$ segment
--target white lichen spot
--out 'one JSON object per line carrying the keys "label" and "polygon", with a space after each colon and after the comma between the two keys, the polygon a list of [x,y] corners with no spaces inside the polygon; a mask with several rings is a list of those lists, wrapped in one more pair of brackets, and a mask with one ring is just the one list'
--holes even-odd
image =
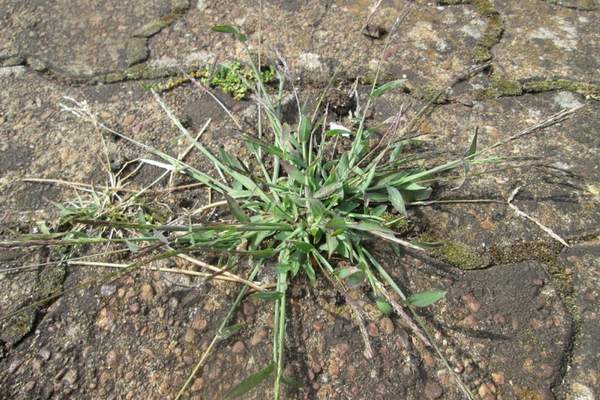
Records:
{"label": "white lichen spot", "polygon": [[379,60],[374,58],[370,60],[369,60],[368,64],[368,68],[372,71],[376,71],[378,69],[379,65]]}
{"label": "white lichen spot", "polygon": [[0,78],[3,78],[8,77],[6,78],[17,77],[23,75],[26,71],[26,67],[22,66],[13,66],[9,67],[4,67],[0,68]]}
{"label": "white lichen spot", "polygon": [[310,53],[301,53],[299,59],[300,67],[307,70],[313,71],[318,70],[322,68],[322,63],[318,54]]}
{"label": "white lichen spot", "polygon": [[412,44],[417,48],[424,50],[428,50],[427,41],[432,41],[435,37],[431,23],[424,21],[418,21],[408,33],[408,37],[412,39]]}
{"label": "white lichen spot", "polygon": [[408,33],[408,35],[412,40],[412,44],[417,48],[421,50],[427,50],[433,47],[439,52],[443,52],[448,50],[449,46],[445,40],[439,37],[438,33],[434,31],[431,23],[424,21],[418,21]]}
{"label": "white lichen spot", "polygon": [[205,50],[198,51],[192,52],[185,56],[185,60],[186,64],[194,64],[203,65],[212,64],[214,61],[216,56],[212,53]]}
{"label": "white lichen spot", "polygon": [[549,40],[553,42],[555,46],[562,49],[571,51],[577,49],[578,39],[577,28],[565,20],[554,18],[554,24],[549,24],[549,26],[555,26],[559,29],[550,29],[543,27],[538,28],[529,34],[529,38],[534,39],[538,39]]}
{"label": "white lichen spot", "polygon": [[435,42],[435,47],[437,51],[442,53],[448,50],[449,48],[449,46],[445,40],[441,39],[440,39]]}
{"label": "white lichen spot", "polygon": [[486,26],[486,24],[483,20],[477,19],[473,19],[468,24],[463,26],[460,30],[467,35],[477,40],[479,40],[482,36]]}
{"label": "white lichen spot", "polygon": [[157,59],[151,60],[148,64],[148,66],[152,68],[171,68],[180,67],[181,63],[177,60],[171,57],[162,57]]}
{"label": "white lichen spot", "polygon": [[570,400],[595,400],[594,394],[590,388],[586,386],[579,383],[573,383],[571,386],[571,392],[567,399]]}
{"label": "white lichen spot", "polygon": [[562,91],[555,94],[554,98],[554,102],[563,108],[574,108],[583,105],[572,92]]}

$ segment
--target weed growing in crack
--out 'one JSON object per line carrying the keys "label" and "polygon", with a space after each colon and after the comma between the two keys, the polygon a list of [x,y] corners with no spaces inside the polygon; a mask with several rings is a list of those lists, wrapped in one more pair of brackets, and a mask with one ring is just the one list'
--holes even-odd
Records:
{"label": "weed growing in crack", "polygon": [[[0,244],[4,246],[38,244],[66,246],[102,243],[126,243],[134,261],[120,266],[117,272],[70,287],[70,291],[91,285],[116,279],[156,261],[180,257],[209,270],[209,276],[226,277],[243,285],[212,340],[175,398],[181,398],[218,343],[240,331],[240,325],[232,324],[234,313],[250,290],[257,291],[256,296],[274,304],[274,324],[271,362],[233,388],[225,395],[226,399],[239,397],[272,376],[274,399],[280,399],[283,384],[294,385],[294,378],[284,375],[287,295],[297,276],[303,273],[311,283],[324,277],[343,293],[348,287],[367,284],[378,307],[384,313],[397,313],[425,345],[431,346],[449,369],[416,309],[429,306],[443,297],[445,292],[435,290],[409,295],[401,290],[366,244],[368,239],[381,239],[396,247],[424,251],[421,245],[400,238],[392,228],[406,216],[406,208],[410,203],[428,200],[432,192],[431,183],[441,174],[458,169],[468,172],[472,165],[502,161],[496,157],[486,157],[486,153],[503,144],[563,119],[574,111],[563,112],[542,123],[478,151],[476,134],[462,157],[428,168],[416,166],[419,156],[406,154],[404,145],[410,140],[399,135],[397,122],[376,145],[370,145],[371,130],[366,127],[365,120],[373,99],[402,86],[401,80],[372,86],[365,106],[352,129],[336,124],[327,125],[326,115],[318,118],[301,111],[297,126],[289,130],[281,120],[278,99],[282,98],[285,73],[278,70],[279,91],[273,95],[264,85],[260,70],[250,56],[248,66],[256,78],[242,80],[247,87],[253,86],[260,115],[268,121],[268,131],[260,123],[257,135],[243,133],[240,137],[253,157],[256,167],[226,152],[213,153],[186,129],[155,91],[154,96],[171,121],[190,142],[190,148],[199,151],[215,168],[218,177],[214,177],[167,153],[139,142],[101,123],[85,104],[73,101],[64,109],[158,157],[160,161],[143,159],[139,162],[164,168],[165,174],[183,174],[222,196],[221,200],[204,208],[227,206],[233,219],[229,222],[192,224],[175,215],[163,222],[125,212],[147,189],[134,193],[127,199],[110,199],[72,205],[64,211],[71,229],[52,233],[47,227],[40,235]],[[215,267],[193,258],[206,252],[223,254],[229,260],[224,268]],[[251,267],[245,277],[234,275],[228,268],[243,257]],[[276,276],[273,285],[260,285],[255,282],[256,275],[269,268]],[[231,34],[245,44],[247,37],[232,26],[217,26],[214,30]],[[360,330],[364,331],[362,311],[355,308],[354,313]],[[340,151],[336,143],[347,139],[348,147]],[[365,355],[371,358],[370,344],[365,339]],[[471,397],[469,390],[457,379],[466,396]],[[16,315],[18,311],[2,318]]]}

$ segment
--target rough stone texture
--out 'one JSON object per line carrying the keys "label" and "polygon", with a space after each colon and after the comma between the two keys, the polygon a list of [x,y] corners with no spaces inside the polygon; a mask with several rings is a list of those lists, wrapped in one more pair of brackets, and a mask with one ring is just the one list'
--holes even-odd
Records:
{"label": "rough stone texture", "polygon": [[[496,150],[492,155],[517,157],[509,170],[503,164],[474,167],[464,184],[459,175],[435,185],[435,199],[495,199],[501,203],[439,205],[409,208],[410,223],[405,232],[410,238],[444,242],[427,256],[397,258],[384,248],[377,254],[396,280],[410,293],[435,288],[449,290],[446,299],[423,312],[441,351],[472,393],[483,399],[598,399],[598,276],[600,209],[600,104],[600,13],[597,0],[495,1],[383,1],[369,21],[371,30],[388,33],[377,39],[361,33],[373,2],[336,0],[264,1],[262,20],[256,1],[68,1],[0,0],[0,236],[33,232],[35,222],[57,216],[49,201],[73,201],[72,190],[58,185],[19,181],[28,177],[59,179],[101,185],[108,184],[107,164],[114,170],[146,154],[123,140],[104,136],[108,158],[95,126],[61,110],[60,103],[70,104],[64,96],[87,101],[99,120],[137,140],[177,155],[186,145],[139,80],[179,74],[178,66],[188,69],[243,58],[243,47],[229,36],[209,31],[214,24],[234,23],[247,33],[252,53],[257,50],[260,23],[265,61],[275,63],[274,47],[290,67],[305,100],[314,101],[336,68],[340,78],[330,96],[332,118],[342,121],[357,103],[346,95],[357,78],[362,105],[394,20],[408,10],[382,59],[382,80],[408,79],[403,93],[391,92],[376,101],[371,121],[384,121],[406,105],[408,121],[439,88],[445,88],[475,63],[489,60],[491,65],[455,85],[412,134],[427,135],[414,147],[440,159],[463,155],[477,126],[480,147],[505,138],[564,108],[586,105],[573,118]],[[210,341],[234,294],[232,285],[200,282],[166,274],[136,273],[112,283],[109,290],[89,286],[37,305],[21,318],[0,321],[0,398],[20,399],[43,398],[172,398]],[[351,316],[351,309],[332,288],[301,283],[290,299],[286,358],[291,374],[306,384],[303,390],[287,390],[289,399],[460,399],[464,396],[433,352],[416,340],[399,317],[383,317],[361,287],[351,294],[366,310],[374,360],[364,358],[364,342]],[[221,344],[190,389],[190,398],[216,398],[271,360],[272,304],[252,300],[235,317],[247,328]],[[66,277],[60,267],[37,268],[22,273],[0,273],[0,316],[91,277],[101,278],[106,271],[70,267]],[[185,83],[162,95],[165,101],[195,133],[212,117],[202,141],[243,157],[234,129],[219,105]],[[42,251],[1,250],[0,269],[43,263],[56,256]],[[532,223],[517,216],[503,203],[515,186],[523,186],[514,204],[574,245],[567,250]],[[207,194],[199,189],[160,200],[178,212],[207,202]],[[218,91],[219,99],[246,119],[254,109],[248,100],[239,103]],[[135,187],[151,182],[161,171],[145,166],[131,184]],[[187,161],[211,173],[206,161],[192,153]],[[271,388],[254,390],[249,398],[266,399]],[[297,117],[286,108],[286,120]]]}
{"label": "rough stone texture", "polygon": [[563,390],[565,397],[570,400],[581,399],[594,399],[600,397],[600,372],[598,368],[600,364],[600,320],[598,309],[600,278],[600,245],[597,241],[589,244],[578,245],[564,251],[561,255],[561,260],[573,276],[573,284],[576,289],[575,298],[576,316],[578,323],[576,340],[572,350],[570,368],[566,375]]}

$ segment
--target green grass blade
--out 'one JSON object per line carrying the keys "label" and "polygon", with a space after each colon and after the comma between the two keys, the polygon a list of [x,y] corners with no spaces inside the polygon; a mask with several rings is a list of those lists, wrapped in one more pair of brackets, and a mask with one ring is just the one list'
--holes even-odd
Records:
{"label": "green grass blade", "polygon": [[248,224],[252,223],[251,222],[250,218],[245,214],[243,210],[235,199],[228,195],[224,194],[229,208],[232,214],[240,223]]}
{"label": "green grass blade", "polygon": [[444,297],[446,293],[445,291],[436,290],[432,291],[428,291],[414,294],[408,297],[407,302],[411,305],[417,307],[426,307],[438,301]]}
{"label": "green grass blade", "polygon": [[389,197],[389,199],[395,209],[401,214],[405,216],[407,215],[405,203],[402,195],[399,190],[391,186],[387,188]]}

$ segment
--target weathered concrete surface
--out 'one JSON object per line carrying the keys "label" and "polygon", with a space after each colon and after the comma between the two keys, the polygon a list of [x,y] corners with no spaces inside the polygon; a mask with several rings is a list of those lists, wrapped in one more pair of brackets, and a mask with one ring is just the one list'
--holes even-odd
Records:
{"label": "weathered concrete surface", "polygon": [[142,1],[104,1],[100,2],[44,1],[18,1],[2,0],[3,20],[0,30],[0,60],[12,57],[16,57],[27,63],[34,69],[42,71],[48,69],[60,75],[90,77],[99,74],[121,70],[131,65],[144,61],[148,55],[146,36],[157,32],[144,31],[143,28],[169,14],[178,7],[182,12],[186,7],[178,0],[169,0],[148,2]]}
{"label": "weathered concrete surface", "polygon": [[[372,123],[394,115],[403,103],[413,116],[433,87],[444,88],[473,64],[490,60],[491,67],[458,84],[415,132],[428,139],[417,150],[462,156],[476,127],[480,128],[480,147],[501,140],[563,108],[586,105],[574,118],[499,149],[493,154],[517,157],[518,168],[504,169],[504,165],[473,168],[473,175],[457,190],[459,179],[438,183],[435,199],[488,198],[504,201],[517,184],[523,187],[514,204],[576,246],[567,251],[534,224],[517,216],[504,204],[460,204],[411,209],[410,238],[446,242],[431,254],[459,268],[453,268],[430,259],[396,258],[382,250],[380,256],[396,280],[412,292],[434,288],[448,289],[447,299],[431,308],[426,318],[450,364],[476,397],[487,399],[589,399],[598,397],[597,354],[597,244],[577,244],[598,236],[600,198],[599,60],[600,12],[596,1],[412,1],[388,0],[373,14],[370,25],[389,31],[402,10],[408,11],[382,60],[382,79],[408,79],[408,94],[389,93],[375,103]],[[251,50],[256,52],[260,23],[265,59],[274,63],[273,47],[287,61],[305,98],[315,98],[337,66],[339,79],[335,89],[343,104],[353,81],[372,81],[385,40],[369,38],[361,33],[371,1],[264,1],[262,19],[257,2],[161,1],[52,2],[0,0],[0,234],[4,237],[31,231],[34,221],[53,217],[49,201],[73,200],[72,192],[59,186],[19,182],[24,177],[53,178],[101,185],[107,182],[103,144],[95,127],[60,110],[63,95],[86,101],[102,121],[140,141],[177,154],[186,144],[138,79],[178,74],[178,67],[191,68],[243,58],[243,47],[228,36],[209,31],[214,24],[234,23],[249,35]],[[197,282],[159,274],[136,274],[105,286],[77,291],[40,307],[22,320],[0,324],[0,398],[172,398],[210,339],[233,294],[231,286],[217,284],[199,289],[182,287]],[[363,398],[462,399],[454,381],[431,352],[418,344],[399,319],[382,317],[361,289],[352,294],[369,311],[368,331],[377,357],[365,360],[362,341],[343,298],[330,288],[299,285],[290,302],[288,373],[306,383],[304,390],[288,392],[286,398],[327,399]],[[215,398],[270,359],[271,308],[252,299],[235,318],[249,327],[220,347],[192,387],[191,398]],[[222,145],[242,156],[232,125],[218,106],[186,84],[163,95],[166,101],[194,132],[210,118],[214,119],[202,139],[210,146]],[[0,315],[36,298],[45,278],[60,278],[50,268],[0,276]],[[119,165],[147,155],[125,141],[106,136],[109,164]],[[10,251],[0,255],[1,268],[13,268],[47,261],[47,253]],[[207,202],[206,192],[198,190],[159,199],[177,212]],[[105,272],[70,268],[64,286]],[[220,97],[235,113],[249,112],[249,101],[237,102],[220,93]],[[155,168],[145,168],[132,184],[148,183],[159,173]],[[196,154],[187,160],[202,169],[211,170]],[[262,399],[270,394],[255,390],[250,398]],[[345,105],[334,117],[344,119]]]}
{"label": "weathered concrete surface", "polygon": [[598,367],[600,363],[600,320],[598,312],[598,306],[600,281],[600,246],[598,242],[593,242],[588,244],[580,245],[565,250],[561,255],[561,260],[573,277],[573,284],[576,289],[575,300],[577,327],[576,339],[571,354],[572,359],[563,386],[563,392],[568,400],[583,399],[594,399],[600,397],[600,371]]}

